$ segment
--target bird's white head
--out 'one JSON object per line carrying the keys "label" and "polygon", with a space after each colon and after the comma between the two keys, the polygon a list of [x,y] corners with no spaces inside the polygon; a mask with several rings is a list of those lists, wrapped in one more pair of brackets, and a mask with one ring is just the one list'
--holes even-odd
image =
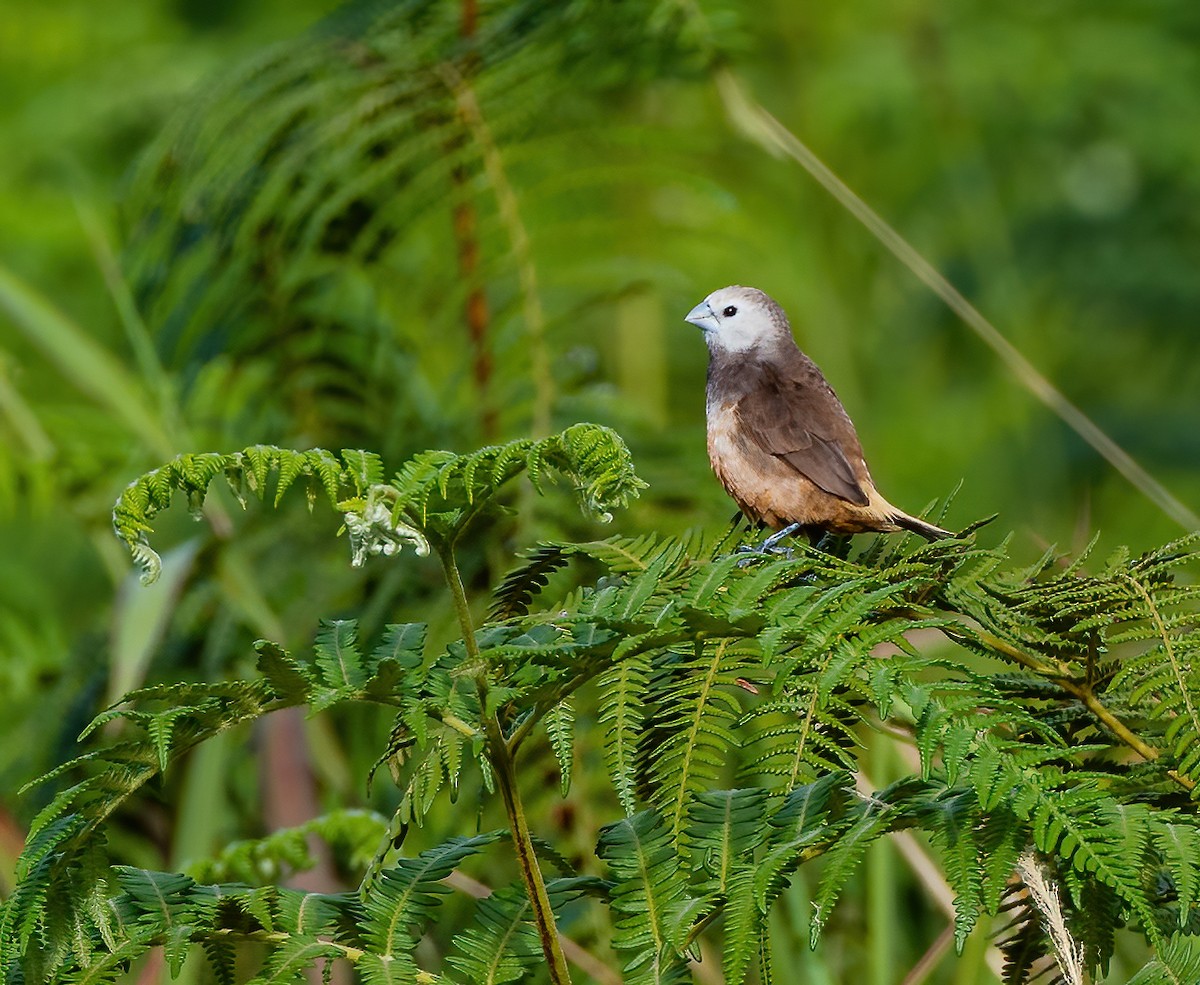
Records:
{"label": "bird's white head", "polygon": [[713,292],[688,313],[684,320],[702,329],[710,351],[742,353],[785,339],[791,340],[791,333],[785,314],[776,302],[761,290],[742,286],[729,286]]}

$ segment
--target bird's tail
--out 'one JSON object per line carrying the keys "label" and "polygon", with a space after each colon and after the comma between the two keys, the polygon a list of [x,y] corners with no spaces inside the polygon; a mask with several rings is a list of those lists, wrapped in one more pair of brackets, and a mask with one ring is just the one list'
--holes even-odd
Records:
{"label": "bird's tail", "polygon": [[917,534],[931,541],[955,536],[952,532],[898,511],[889,518],[898,527]]}

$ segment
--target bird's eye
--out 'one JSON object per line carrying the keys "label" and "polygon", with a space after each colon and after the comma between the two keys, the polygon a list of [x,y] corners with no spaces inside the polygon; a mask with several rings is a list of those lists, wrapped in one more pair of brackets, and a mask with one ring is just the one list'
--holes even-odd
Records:
{"label": "bird's eye", "polygon": [[730,305],[725,307],[722,313],[724,317],[731,317],[736,315],[738,309],[734,305]]}

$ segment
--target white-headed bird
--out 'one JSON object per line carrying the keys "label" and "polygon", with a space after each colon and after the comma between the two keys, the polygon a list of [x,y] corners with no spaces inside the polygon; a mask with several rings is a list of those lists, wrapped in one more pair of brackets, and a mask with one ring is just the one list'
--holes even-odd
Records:
{"label": "white-headed bird", "polygon": [[710,354],[706,395],[707,447],[712,470],[746,517],[781,532],[776,538],[801,531],[815,539],[824,531],[840,534],[908,530],[930,539],[952,536],[950,532],[905,513],[885,500],[875,487],[852,421],[818,367],[796,345],[784,310],[762,290],[732,285],[713,292],[689,312],[685,320],[703,330]]}

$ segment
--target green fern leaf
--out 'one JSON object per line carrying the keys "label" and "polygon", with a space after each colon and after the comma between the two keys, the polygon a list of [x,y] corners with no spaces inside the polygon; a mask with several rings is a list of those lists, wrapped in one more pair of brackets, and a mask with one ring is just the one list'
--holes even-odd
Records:
{"label": "green fern leaf", "polygon": [[413,670],[422,663],[428,626],[423,623],[398,623],[387,625],[378,643],[371,652],[368,668],[372,673],[377,672],[378,667],[384,660],[395,661],[403,670]]}
{"label": "green fern leaf", "polygon": [[722,907],[724,917],[723,968],[725,979],[732,982],[743,982],[748,967],[759,951],[761,922],[754,891],[757,851],[765,841],[771,829],[763,823],[766,805],[766,791],[758,788],[697,793],[688,810],[687,841],[694,856],[699,855],[703,869],[712,877],[705,887],[715,903]]}
{"label": "green fern leaf", "polygon": [[1016,865],[1016,860],[1027,844],[1028,832],[1005,805],[981,815],[974,837],[978,847],[982,885],[982,901],[986,911],[993,914],[998,911]]}
{"label": "green fern leaf", "polygon": [[58,980],[68,981],[75,985],[105,985],[116,982],[126,975],[131,964],[150,950],[150,944],[139,940],[123,941],[117,948],[109,952],[102,952],[80,966],[69,975],[57,976]]}
{"label": "green fern leaf", "polygon": [[455,837],[413,858],[400,859],[393,866],[378,873],[362,900],[365,916],[360,932],[374,952],[385,960],[392,959],[406,963],[412,960],[408,956],[417,943],[416,928],[431,919],[442,897],[451,891],[442,882],[461,861],[481,851],[504,836],[504,831],[494,831],[468,838]]}
{"label": "green fern leaf", "polygon": [[237,978],[237,948],[234,942],[227,940],[210,938],[201,942],[213,976],[218,985],[235,985]]}
{"label": "green fern leaf", "polygon": [[655,811],[643,811],[602,829],[596,853],[607,862],[612,875],[611,906],[614,913],[613,947],[629,958],[623,969],[624,981],[632,983],[665,983],[686,981],[688,976],[681,951],[691,919],[700,915],[687,896],[687,880],[669,828]]}
{"label": "green fern leaf", "polygon": [[353,620],[321,620],[314,647],[316,664],[322,670],[324,683],[330,688],[346,692],[352,692],[362,685],[365,679],[363,661],[357,645],[357,622]]}
{"label": "green fern leaf", "polygon": [[83,825],[83,819],[73,814],[56,818],[44,824],[38,832],[30,837],[17,864],[18,884],[6,903],[0,928],[0,967],[6,967],[17,960],[27,949],[32,938],[42,925],[51,900],[50,891],[55,872],[54,863],[60,847],[79,832]]}
{"label": "green fern leaf", "polygon": [[977,802],[971,790],[947,790],[927,805],[925,825],[932,829],[934,845],[940,850],[943,870],[955,895],[955,945],[959,954],[976,922],[979,912],[983,907],[983,876],[980,863],[982,854],[975,837],[979,821]]}
{"label": "green fern leaf", "polygon": [[286,491],[292,486],[299,477],[305,474],[308,463],[306,453],[289,449],[271,448],[272,465],[278,472],[276,483],[276,492],[273,505],[278,508]]}
{"label": "green fern leaf", "polygon": [[821,932],[836,901],[872,843],[887,832],[891,820],[889,808],[885,805],[878,806],[868,803],[860,808],[858,818],[843,831],[836,842],[825,855],[826,864],[814,901],[815,910],[811,923],[810,946],[815,948]]}
{"label": "green fern leaf", "polygon": [[[536,971],[545,967],[545,960],[539,936],[533,922],[527,891],[523,882],[506,887],[479,901],[476,910],[474,926],[454,938],[453,946],[456,952],[448,956],[447,963],[475,985],[499,985],[528,978]],[[546,887],[553,911],[558,912],[562,906],[584,894],[604,895],[606,887],[602,881],[591,877],[574,877],[548,880]]]}
{"label": "green fern leaf", "polygon": [[767,818],[771,831],[768,837],[766,852],[755,869],[754,892],[759,911],[765,915],[787,885],[789,877],[802,861],[806,852],[815,851],[816,846],[831,839],[837,829],[830,816],[840,798],[839,791],[853,788],[853,776],[844,772],[833,772],[791,790],[780,807]]}
{"label": "green fern leaf", "polygon": [[568,550],[558,544],[542,544],[526,553],[527,560],[507,574],[494,592],[489,617],[493,622],[527,614],[533,599],[548,583],[550,575],[567,564],[569,556]]}
{"label": "green fern leaf", "polygon": [[600,695],[599,722],[607,728],[604,751],[606,765],[621,804],[627,815],[633,815],[636,809],[636,792],[637,758],[644,711],[645,691],[649,673],[649,658],[643,654],[636,654],[625,659],[600,675],[599,683]]}
{"label": "green fern leaf", "polygon": [[1193,823],[1179,819],[1176,823],[1162,818],[1154,818],[1151,827],[1151,839],[1177,895],[1178,915],[1178,925],[1181,930],[1187,927],[1195,910],[1200,907],[1200,831]]}
{"label": "green fern leaf", "polygon": [[289,704],[299,704],[307,702],[316,682],[309,668],[291,658],[288,652],[269,640],[258,640],[254,645],[258,658],[256,664],[257,669],[278,697]]}
{"label": "green fern leaf", "polygon": [[546,713],[544,721],[550,743],[559,766],[560,776],[560,789],[565,798],[570,791],[574,753],[574,712],[570,703],[565,700],[558,703]]}
{"label": "green fern leaf", "polygon": [[1030,824],[1034,842],[1039,850],[1048,854],[1062,854],[1080,874],[1090,874],[1117,893],[1137,916],[1143,930],[1153,943],[1162,938],[1141,878],[1141,864],[1146,848],[1147,833],[1144,810],[1116,806],[1110,798],[1094,788],[1075,786],[1065,789],[1055,787],[1053,776],[1006,760],[1004,767],[1012,780],[1011,810]]}
{"label": "green fern leaf", "polygon": [[271,952],[259,973],[248,981],[245,985],[291,985],[305,979],[305,974],[315,967],[318,961],[342,957],[342,949],[332,943],[315,938],[296,935]]}
{"label": "green fern leaf", "polygon": [[654,751],[652,802],[659,806],[676,839],[686,819],[689,799],[718,780],[722,769],[740,744],[734,728],[743,711],[735,695],[738,680],[751,664],[747,652],[726,638],[707,645],[697,644],[690,659],[666,664],[652,680],[650,701],[659,709],[653,723],[662,735]]}
{"label": "green fern leaf", "polygon": [[1155,957],[1129,979],[1127,985],[1186,985],[1200,980],[1200,940],[1193,936],[1179,935],[1162,942],[1156,949]]}
{"label": "green fern leaf", "polygon": [[278,914],[272,919],[276,929],[297,938],[312,937],[328,932],[335,921],[344,916],[348,908],[349,898],[340,895],[272,888]]}
{"label": "green fern leaf", "polygon": [[195,908],[191,894],[196,884],[190,877],[176,873],[157,872],[125,866],[114,866],[113,871],[122,894],[119,906],[125,913],[125,923],[136,922],[146,938],[168,933],[174,928],[191,923]]}

